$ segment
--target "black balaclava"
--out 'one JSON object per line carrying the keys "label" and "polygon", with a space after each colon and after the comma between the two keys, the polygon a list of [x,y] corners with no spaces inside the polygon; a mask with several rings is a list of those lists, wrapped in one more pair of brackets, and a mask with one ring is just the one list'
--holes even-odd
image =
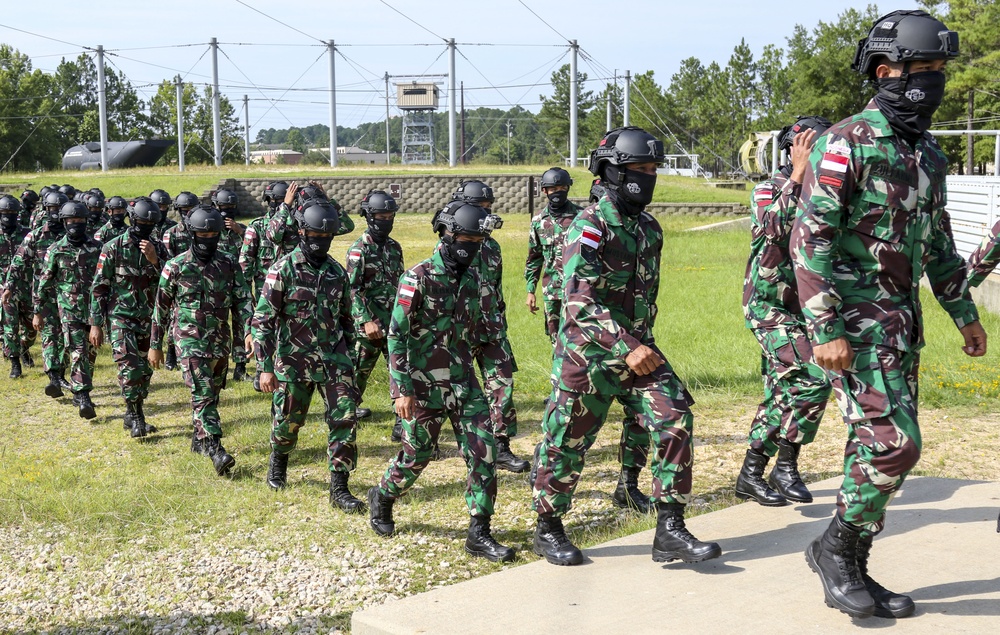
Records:
{"label": "black balaclava", "polygon": [[195,234],[192,237],[192,245],[191,249],[197,260],[204,264],[212,260],[215,254],[220,240],[221,234],[217,234],[212,237],[202,237]]}
{"label": "black balaclava", "polygon": [[143,240],[149,240],[153,230],[157,226],[150,224],[143,224],[135,223],[130,226],[129,233],[133,241],[137,244]]}
{"label": "black balaclava", "polygon": [[119,229],[125,226],[125,214],[112,213],[109,217],[110,222],[111,226]]}
{"label": "black balaclava", "polygon": [[444,235],[441,240],[444,245],[442,252],[442,257],[447,270],[458,279],[463,275],[474,260],[480,249],[482,244],[481,242],[458,241],[454,236]]}
{"label": "black balaclava", "polygon": [[14,233],[19,226],[18,215],[16,214],[0,214],[0,230],[9,235]]}
{"label": "black balaclava", "polygon": [[78,246],[83,244],[87,241],[88,235],[87,224],[85,223],[71,223],[66,228],[67,240],[71,243]]}
{"label": "black balaclava", "polygon": [[628,169],[627,164],[621,172],[621,183],[619,183],[619,170],[612,165],[603,170],[604,174],[602,180],[610,186],[606,188],[609,196],[615,204],[616,209],[629,216],[638,216],[651,201],[657,178],[655,174],[651,175]]}
{"label": "black balaclava", "polygon": [[394,218],[386,219],[366,218],[368,227],[368,232],[377,244],[381,244],[385,243],[389,236],[393,228],[394,222]]}
{"label": "black balaclava", "polygon": [[886,117],[895,132],[911,143],[915,142],[930,128],[933,115],[943,100],[946,81],[946,75],[941,71],[928,71],[911,74],[907,72],[910,64],[907,64],[901,77],[876,78],[875,83],[879,90],[874,99],[877,107]]}
{"label": "black balaclava", "polygon": [[561,215],[568,210],[568,190],[559,190],[545,194],[549,202],[549,210],[557,215]]}
{"label": "black balaclava", "polygon": [[300,238],[302,251],[309,263],[318,268],[326,261],[333,239],[333,235],[325,236],[316,236],[302,235]]}

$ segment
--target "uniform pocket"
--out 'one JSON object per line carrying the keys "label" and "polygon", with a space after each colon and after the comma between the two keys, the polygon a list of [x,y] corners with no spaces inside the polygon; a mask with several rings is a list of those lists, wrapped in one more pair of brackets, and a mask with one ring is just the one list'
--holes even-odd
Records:
{"label": "uniform pocket", "polygon": [[879,359],[876,348],[858,350],[850,368],[834,375],[832,382],[837,400],[846,423],[854,423],[888,416],[896,407],[882,363]]}

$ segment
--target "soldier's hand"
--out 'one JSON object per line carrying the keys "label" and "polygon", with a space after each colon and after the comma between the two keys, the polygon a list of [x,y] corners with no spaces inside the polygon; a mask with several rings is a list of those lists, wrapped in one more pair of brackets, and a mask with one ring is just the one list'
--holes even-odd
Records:
{"label": "soldier's hand", "polygon": [[262,372],[260,376],[260,381],[259,381],[262,392],[267,393],[274,393],[278,388],[278,382],[274,373]]}
{"label": "soldier's hand", "polygon": [[965,344],[963,351],[967,355],[971,357],[980,357],[985,355],[987,350],[987,335],[980,322],[976,321],[963,327],[960,331],[964,338]]}
{"label": "soldier's hand", "polygon": [[140,240],[139,246],[142,253],[149,262],[154,265],[158,264],[158,259],[155,248],[152,242],[147,240]]}
{"label": "soldier's hand", "polygon": [[8,305],[11,297],[12,293],[10,289],[5,289],[0,296],[0,302],[5,305]]}
{"label": "soldier's hand", "polygon": [[384,337],[383,333],[378,323],[374,321],[369,321],[364,324],[364,330],[366,337],[370,340],[379,340]]}
{"label": "soldier's hand", "polygon": [[793,181],[801,184],[804,178],[810,155],[817,136],[815,129],[809,129],[800,133],[794,137],[790,153],[790,157],[793,168],[790,178]]}
{"label": "soldier's hand", "polygon": [[163,352],[158,350],[150,349],[148,352],[147,357],[149,364],[155,369],[159,369],[163,362]]}
{"label": "soldier's hand", "polygon": [[526,297],[526,305],[530,312],[533,314],[537,313],[538,309],[536,302],[536,297],[534,293],[528,293]]}
{"label": "soldier's hand", "polygon": [[284,198],[284,203],[290,207],[294,203],[296,194],[298,190],[297,181],[293,181],[288,187],[286,194]]}
{"label": "soldier's hand", "polygon": [[244,339],[244,349],[248,351],[252,351],[252,334],[248,333]]}
{"label": "soldier's hand", "polygon": [[649,374],[656,370],[664,361],[662,357],[653,349],[641,344],[638,348],[629,353],[625,360],[629,367],[639,376],[644,376]]}
{"label": "soldier's hand", "polygon": [[415,407],[416,401],[414,396],[401,396],[395,399],[395,411],[397,415],[403,419],[409,420],[413,418],[415,414]]}
{"label": "soldier's hand", "polygon": [[103,330],[99,327],[95,325],[90,327],[89,339],[90,343],[96,348],[100,348],[103,344],[104,339]]}
{"label": "soldier's hand", "polygon": [[37,314],[32,317],[32,327],[37,331],[41,331],[43,327],[43,318]]}
{"label": "soldier's hand", "polygon": [[826,343],[813,346],[813,351],[817,364],[823,368],[832,371],[841,371],[850,367],[854,357],[854,352],[849,343],[846,337],[841,337]]}
{"label": "soldier's hand", "polygon": [[225,224],[227,228],[242,237],[244,234],[244,230],[242,226],[232,218],[225,218]]}

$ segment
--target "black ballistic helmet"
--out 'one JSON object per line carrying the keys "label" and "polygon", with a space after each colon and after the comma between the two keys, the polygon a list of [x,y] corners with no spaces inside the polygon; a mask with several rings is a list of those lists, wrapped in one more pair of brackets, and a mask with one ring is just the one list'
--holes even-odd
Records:
{"label": "black ballistic helmet", "polygon": [[188,191],[183,191],[178,194],[173,203],[175,209],[187,209],[192,208],[200,204],[200,199],[194,194]]}
{"label": "black ballistic helmet", "polygon": [[460,183],[456,191],[453,193],[452,200],[469,203],[480,204],[484,202],[488,202],[492,204],[495,200],[494,193],[491,187],[482,181],[476,180],[468,180]]}
{"label": "black ballistic helmet", "polygon": [[434,230],[441,235],[447,232],[457,235],[461,234],[473,236],[487,236],[492,228],[487,228],[489,216],[493,216],[484,208],[475,204],[462,201],[453,201],[436,215],[434,221]]}
{"label": "black ballistic helmet", "polygon": [[26,189],[21,195],[20,200],[25,209],[32,209],[39,202],[40,198],[36,192],[30,189]]}
{"label": "black ballistic helmet", "polygon": [[161,189],[157,189],[150,193],[149,198],[155,203],[160,206],[170,205],[172,201],[170,195],[165,191]]}
{"label": "black ballistic helmet", "polygon": [[60,209],[69,199],[64,193],[57,191],[51,191],[46,194],[43,205],[46,208],[53,208]]}
{"label": "black ballistic helmet", "polygon": [[130,203],[128,209],[128,214],[133,224],[138,221],[157,223],[161,221],[162,215],[158,204],[148,197],[138,197]]}
{"label": "black ballistic helmet", "polygon": [[120,196],[114,196],[107,200],[106,205],[106,210],[122,209],[127,208],[128,204],[124,198]]}
{"label": "black ballistic helmet", "polygon": [[373,213],[390,212],[395,213],[399,209],[396,200],[390,195],[384,191],[380,190],[370,190],[365,196],[361,203],[361,215],[365,217],[371,217]]}
{"label": "black ballistic helmet", "polygon": [[45,196],[51,191],[55,188],[48,186],[42,186],[44,187],[40,188],[39,194],[40,200],[44,200]]}
{"label": "black ballistic helmet", "polygon": [[878,58],[883,57],[892,62],[908,62],[918,60],[946,60],[959,56],[959,37],[957,32],[948,30],[946,25],[923,10],[898,10],[877,19],[867,36],[859,41],[852,67],[856,71],[873,78]]}
{"label": "black ballistic helmet", "polygon": [[103,194],[88,192],[85,197],[84,200],[85,205],[89,208],[104,208],[105,204],[105,199]]}
{"label": "black ballistic helmet", "polygon": [[589,168],[592,173],[597,176],[604,176],[603,169],[605,165],[621,168],[627,164],[654,162],[659,164],[663,162],[665,158],[663,143],[652,135],[641,128],[629,126],[608,131],[597,148],[592,151]]}
{"label": "black ballistic helmet", "polygon": [[332,204],[322,199],[310,199],[295,213],[296,220],[300,229],[336,235],[340,227],[340,217],[338,209]]}
{"label": "black ballistic helmet", "polygon": [[88,192],[94,194],[99,194],[102,198],[106,198],[104,193],[100,188],[94,187],[95,188],[91,188]]}
{"label": "black ballistic helmet", "polygon": [[263,193],[263,200],[266,202],[279,202],[283,201],[289,186],[287,182],[283,181],[275,181],[267,184]]}
{"label": "black ballistic helmet", "polygon": [[89,192],[80,191],[76,191],[72,197],[72,201],[85,202],[86,196],[89,195]]}
{"label": "black ballistic helmet", "polygon": [[86,205],[79,201],[68,201],[61,206],[58,216],[60,220],[75,219],[82,219],[87,220],[90,216],[90,212]]}
{"label": "black ballistic helmet", "polygon": [[589,202],[594,203],[598,201],[606,194],[606,190],[600,178],[595,178],[592,182],[590,193]]}
{"label": "black ballistic helmet", "polygon": [[787,150],[791,148],[796,135],[807,130],[815,130],[817,135],[821,135],[834,124],[827,119],[820,116],[800,116],[795,123],[782,129],[779,135],[779,151]]}
{"label": "black ballistic helmet", "polygon": [[66,184],[59,187],[53,187],[53,189],[56,189],[67,197],[67,200],[73,199],[76,195],[77,191],[72,185]]}
{"label": "black ballistic helmet", "polygon": [[221,189],[212,194],[212,202],[216,207],[229,206],[235,206],[238,202],[238,197],[235,192],[225,189]]}
{"label": "black ballistic helmet", "polygon": [[565,186],[569,187],[573,184],[573,180],[568,172],[564,169],[557,167],[552,167],[544,172],[540,181],[540,187],[543,188],[559,186]]}
{"label": "black ballistic helmet", "polygon": [[3,195],[0,199],[0,213],[16,213],[20,212],[22,208],[21,203],[18,199],[11,195]]}
{"label": "black ballistic helmet", "polygon": [[307,185],[299,188],[296,194],[296,202],[299,207],[304,207],[306,202],[313,199],[328,200],[326,193],[322,189],[312,185]]}
{"label": "black ballistic helmet", "polygon": [[193,232],[221,232],[225,226],[224,221],[220,213],[215,208],[203,204],[199,204],[190,211],[185,222],[188,231]]}

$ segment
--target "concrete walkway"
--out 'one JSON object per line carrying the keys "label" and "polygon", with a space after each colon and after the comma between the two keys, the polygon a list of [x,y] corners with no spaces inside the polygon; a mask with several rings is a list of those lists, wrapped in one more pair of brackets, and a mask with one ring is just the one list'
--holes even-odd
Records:
{"label": "concrete walkway", "polygon": [[584,634],[841,633],[854,628],[897,628],[906,633],[994,633],[1000,626],[1000,535],[996,532],[1000,497],[1000,484],[918,477],[910,478],[890,508],[887,528],[876,540],[869,566],[874,576],[888,588],[910,594],[918,604],[915,616],[901,620],[870,618],[858,621],[824,605],[821,583],[804,561],[803,550],[830,523],[839,478],[812,484],[815,503],[770,509],[749,503],[690,519],[688,526],[699,539],[720,541],[724,551],[722,558],[694,565],[653,563],[650,552],[654,532],[647,531],[585,550],[585,564],[575,567],[559,567],[540,561],[396,601],[353,614],[353,635],[396,634]]}

